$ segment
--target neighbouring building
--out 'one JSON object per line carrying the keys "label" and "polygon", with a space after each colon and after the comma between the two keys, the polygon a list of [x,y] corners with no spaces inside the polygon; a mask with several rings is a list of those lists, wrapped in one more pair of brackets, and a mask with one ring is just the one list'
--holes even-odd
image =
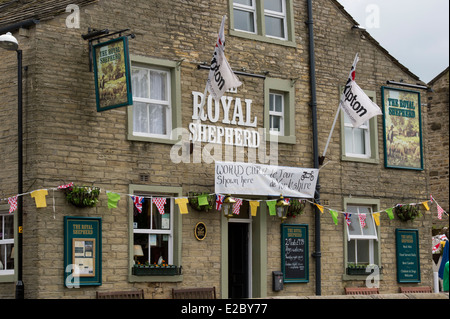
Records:
{"label": "neighbouring building", "polygon": [[[23,194],[17,194],[17,54],[0,49],[0,157],[0,298],[14,298],[18,276],[18,210],[9,213],[16,194],[23,199],[23,276],[25,298],[96,298],[96,292],[143,289],[146,298],[170,298],[172,288],[215,287],[219,298],[326,295],[344,294],[345,287],[365,287],[368,282],[379,285],[379,293],[397,293],[402,286],[432,286],[431,228],[436,206],[428,201],[431,190],[427,180],[432,173],[429,113],[435,109],[422,106],[427,96],[427,85],[393,57],[334,0],[313,1],[311,20],[307,0],[122,1],[118,0],[40,1],[1,2],[0,9],[0,34],[13,33],[23,54]],[[325,159],[317,172],[314,138],[320,154],[324,151],[355,54],[361,57],[356,70],[356,82],[384,112],[355,129],[343,111],[338,116]],[[203,95],[220,24],[225,14],[226,58],[243,85],[226,93],[219,103],[210,98],[202,107]],[[280,196],[272,191],[281,185],[287,189],[279,193],[290,200],[290,216],[283,223],[269,207]],[[228,195],[243,203],[230,219],[216,209],[216,195]],[[301,197],[287,195],[291,189],[306,190],[316,181],[319,173],[320,203],[315,203],[313,196]],[[283,288],[273,286],[274,271],[283,273]],[[317,105],[317,136],[313,128],[313,99]],[[315,56],[315,81],[311,81],[311,51]],[[396,211],[408,216],[419,217],[403,222]],[[375,273],[370,275],[363,270],[370,265]],[[225,189],[227,193],[216,193],[216,188]],[[308,35],[313,25],[314,39]],[[93,198],[99,189],[98,203]]]}

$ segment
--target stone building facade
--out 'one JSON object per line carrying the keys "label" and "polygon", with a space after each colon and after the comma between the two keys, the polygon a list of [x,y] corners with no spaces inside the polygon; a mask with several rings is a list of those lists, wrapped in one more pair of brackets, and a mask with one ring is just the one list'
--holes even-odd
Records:
{"label": "stone building facade", "polygon": [[[0,22],[2,28],[31,18],[41,20],[30,27],[10,30],[19,42],[24,58],[24,185],[23,278],[26,298],[95,298],[96,291],[144,290],[146,298],[170,298],[172,288],[216,287],[219,298],[316,295],[315,240],[320,238],[321,266],[321,295],[343,294],[345,287],[366,285],[367,275],[347,275],[346,270],[358,255],[365,262],[381,266],[383,270],[379,287],[381,293],[395,293],[404,285],[432,286],[430,238],[432,214],[419,205],[423,217],[407,222],[389,218],[383,210],[399,204],[420,203],[428,199],[428,161],[422,170],[384,168],[383,118],[373,118],[363,132],[347,129],[343,115],[338,119],[320,175],[321,204],[326,207],[323,214],[307,201],[303,215],[288,219],[285,224],[308,225],[308,281],[285,283],[282,291],[273,291],[272,273],[282,268],[280,219],[270,215],[265,201],[274,197],[230,194],[244,199],[240,215],[229,220],[213,208],[208,212],[198,211],[189,206],[189,214],[180,214],[174,199],[201,193],[214,194],[215,168],[207,143],[187,145],[192,151],[188,162],[176,161],[177,154],[170,156],[178,140],[170,135],[171,129],[182,128],[189,133],[199,95],[203,93],[208,73],[201,67],[209,64],[222,17],[226,13],[226,57],[243,84],[236,92],[228,92],[229,118],[239,120],[228,124],[222,108],[217,122],[214,114],[205,114],[204,125],[245,130],[250,128],[279,139],[275,150],[265,141],[257,148],[223,144],[212,152],[216,160],[302,168],[314,168],[309,48],[307,0],[281,0],[282,8],[264,8],[264,1],[105,1],[41,1],[25,11],[13,5],[2,10]],[[359,51],[360,61],[357,67],[357,82],[378,105],[382,106],[382,88],[388,80],[421,83],[419,79],[386,51],[366,32],[352,28],[357,23],[335,0],[313,1],[314,38],[316,67],[318,143],[320,152],[324,149],[353,58]],[[117,31],[127,29],[136,36],[129,39],[134,105],[97,112],[93,73],[89,68],[89,44],[82,37],[89,29]],[[69,216],[102,218],[101,284],[72,289],[65,286],[64,267],[64,218]],[[8,214],[9,206],[6,199],[16,194],[16,61],[13,53],[1,50],[1,112],[0,213],[17,237],[17,214]],[[397,282],[395,229],[418,229],[420,282],[406,284]],[[137,276],[132,273],[134,262],[142,258],[133,251],[137,243],[146,250],[144,258],[155,260],[148,246],[164,250],[165,261],[183,268],[180,276]],[[156,232],[141,229],[130,194],[167,198],[165,217],[155,217],[160,225]],[[140,76],[155,81],[165,93],[152,100],[171,104],[156,109],[155,132],[138,128],[152,119],[136,116],[137,106],[146,103],[137,92],[143,80]],[[78,208],[68,204],[62,191],[53,188],[70,182],[100,187],[100,202],[93,208]],[[367,212],[373,237],[358,242],[349,237],[344,217],[340,212],[336,226],[328,210]],[[0,273],[0,297],[13,298],[17,277],[17,249],[11,250],[13,243],[2,241],[12,272]],[[229,261],[239,249],[245,252],[245,293],[237,294]],[[364,135],[364,155],[349,151],[349,143],[356,144],[355,136],[346,141],[346,132]],[[37,208],[28,192],[48,188],[47,207]],[[207,237],[200,241],[194,235],[194,228],[200,221],[207,226]],[[284,125],[280,134],[269,134],[275,116],[281,116]],[[108,208],[107,191],[121,194],[117,208]],[[281,115],[270,109],[270,101],[281,97],[284,107]],[[249,199],[262,200],[256,216],[250,216]],[[68,17],[79,12],[79,27],[68,27]],[[429,127],[428,109],[422,107],[421,120],[424,128]],[[157,216],[155,205],[147,199],[143,210]],[[320,237],[315,234],[315,214],[320,214]],[[372,212],[380,212],[380,226],[375,227]],[[64,12],[67,4],[77,4],[79,11]],[[424,142],[428,139],[428,129],[421,131]],[[425,142],[423,155],[426,160],[428,146]],[[418,89],[424,99],[426,91]]]}

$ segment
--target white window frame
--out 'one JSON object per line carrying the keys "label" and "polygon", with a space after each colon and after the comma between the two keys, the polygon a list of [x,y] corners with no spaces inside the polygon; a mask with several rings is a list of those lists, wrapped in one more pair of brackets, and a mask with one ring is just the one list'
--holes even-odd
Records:
{"label": "white window frame", "polygon": [[[171,74],[170,70],[166,69],[149,66],[145,67],[140,65],[133,65],[131,70],[138,69],[147,71],[149,73],[152,71],[166,73],[167,100],[157,100],[149,98],[145,98],[137,97],[133,96],[133,102],[139,102],[147,104],[156,104],[165,106],[166,116],[166,134],[156,134],[140,132],[136,132],[134,128],[134,118],[133,121],[133,135],[135,136],[155,138],[163,138],[167,139],[171,138],[172,126],[172,99]],[[148,91],[151,92],[150,83],[150,74],[149,76],[148,86]],[[148,108],[147,109],[148,125],[151,125],[149,117]]]}
{"label": "white window frame", "polygon": [[[346,147],[345,150],[345,155],[349,157],[362,158],[371,158],[371,147],[370,143],[371,139],[370,134],[370,121],[365,122],[358,128],[354,128],[351,122],[345,121],[346,116],[344,113],[344,125],[346,131],[349,127],[352,133],[351,141],[348,140],[346,132],[344,132],[345,142]],[[354,152],[355,148],[356,149],[354,133],[360,130],[363,130],[364,134],[364,153],[362,154]],[[353,152],[349,152],[346,150],[348,145],[351,145]]]}
{"label": "white window frame", "polygon": [[[274,110],[270,110],[270,100],[269,103],[269,128],[270,134],[285,136],[284,127],[286,126],[284,125],[285,117],[285,98],[284,94],[272,91],[269,94],[269,98],[272,102],[272,98],[273,100]],[[282,105],[281,104],[282,109],[281,112],[275,111],[275,96],[279,96],[281,97]],[[272,129],[273,125],[273,120],[272,122],[273,117],[280,117],[280,131],[276,131]]]}
{"label": "white window frame", "polygon": [[[0,238],[0,250],[4,250],[6,247],[6,245],[14,245],[14,235],[13,233],[13,238],[3,239],[3,234]],[[13,224],[14,222],[14,215],[11,215],[7,213],[4,213],[0,212],[0,217],[1,229],[5,229],[5,220],[4,216],[11,216],[13,219]],[[7,275],[13,275],[14,273],[14,267],[13,269],[9,269],[5,270],[4,269],[0,269],[0,276]],[[0,260],[3,266],[2,268],[3,268],[7,265],[7,260],[5,258],[4,260]]]}
{"label": "white window frame", "polygon": [[[148,234],[148,241],[150,244],[150,235],[169,235],[168,248],[168,259],[167,263],[172,265],[174,261],[173,256],[173,252],[174,246],[173,248],[174,224],[174,202],[173,198],[166,198],[166,200],[170,201],[170,229],[166,230],[159,229],[152,229],[153,218],[150,216],[150,229],[135,229],[133,226],[133,234]],[[164,198],[166,196],[170,196],[168,195],[158,194],[158,195],[139,192],[135,192],[134,196],[143,196],[147,200],[151,201],[150,210],[150,214],[159,214],[158,210],[152,206],[154,206],[151,197],[160,197]],[[148,256],[151,257],[151,245],[149,245],[148,250]]]}
{"label": "white window frame", "polygon": [[252,2],[252,6],[249,6],[233,2],[233,10],[237,10],[246,12],[253,13],[253,27],[254,31],[253,32],[251,31],[239,29],[235,27],[235,30],[252,34],[257,34],[257,15],[256,4],[256,0],[251,0]]}
{"label": "white window frame", "polygon": [[264,9],[264,20],[266,16],[275,18],[280,19],[283,21],[283,29],[284,37],[280,37],[269,35],[267,33],[267,24],[264,25],[266,25],[265,36],[272,38],[284,40],[287,40],[287,32],[288,34],[287,25],[287,15],[286,4],[286,0],[281,0],[282,4],[282,12],[280,12]]}

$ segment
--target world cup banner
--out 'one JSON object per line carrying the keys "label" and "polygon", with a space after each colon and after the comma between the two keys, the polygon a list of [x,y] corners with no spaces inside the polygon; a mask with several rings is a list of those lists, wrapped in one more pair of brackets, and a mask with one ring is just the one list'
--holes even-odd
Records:
{"label": "world cup banner", "polygon": [[288,167],[235,162],[215,162],[215,193],[222,194],[254,195],[269,196],[280,196],[302,198],[313,198],[319,173],[319,169],[306,168]]}
{"label": "world cup banner", "polygon": [[128,105],[132,105],[132,99],[130,75],[130,67],[128,47],[128,41],[127,37],[121,37],[103,43],[97,44],[93,46],[93,59],[96,96],[96,103],[98,112]]}
{"label": "world cup banner", "polygon": [[406,169],[423,170],[423,152],[422,137],[421,106],[420,93],[418,92],[396,88],[382,87],[383,109],[384,117],[383,115],[385,150],[385,166],[389,168],[399,168]]}

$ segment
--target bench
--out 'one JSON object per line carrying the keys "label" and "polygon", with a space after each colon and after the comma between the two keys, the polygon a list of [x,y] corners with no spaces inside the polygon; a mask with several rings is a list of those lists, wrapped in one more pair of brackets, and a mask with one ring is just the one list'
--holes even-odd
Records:
{"label": "bench", "polygon": [[358,287],[357,287],[346,287],[345,290],[345,294],[348,295],[366,295],[379,294],[379,289],[377,288]]}
{"label": "bench", "polygon": [[429,286],[425,286],[421,287],[400,287],[400,292],[403,293],[431,293],[433,292],[431,287]]}
{"label": "bench", "polygon": [[144,293],[142,289],[138,290],[132,291],[123,291],[105,292],[101,292],[97,291],[96,294],[97,299],[144,299]]}
{"label": "bench", "polygon": [[200,288],[178,289],[172,289],[172,299],[216,299],[216,294],[215,287],[212,287],[208,288]]}

